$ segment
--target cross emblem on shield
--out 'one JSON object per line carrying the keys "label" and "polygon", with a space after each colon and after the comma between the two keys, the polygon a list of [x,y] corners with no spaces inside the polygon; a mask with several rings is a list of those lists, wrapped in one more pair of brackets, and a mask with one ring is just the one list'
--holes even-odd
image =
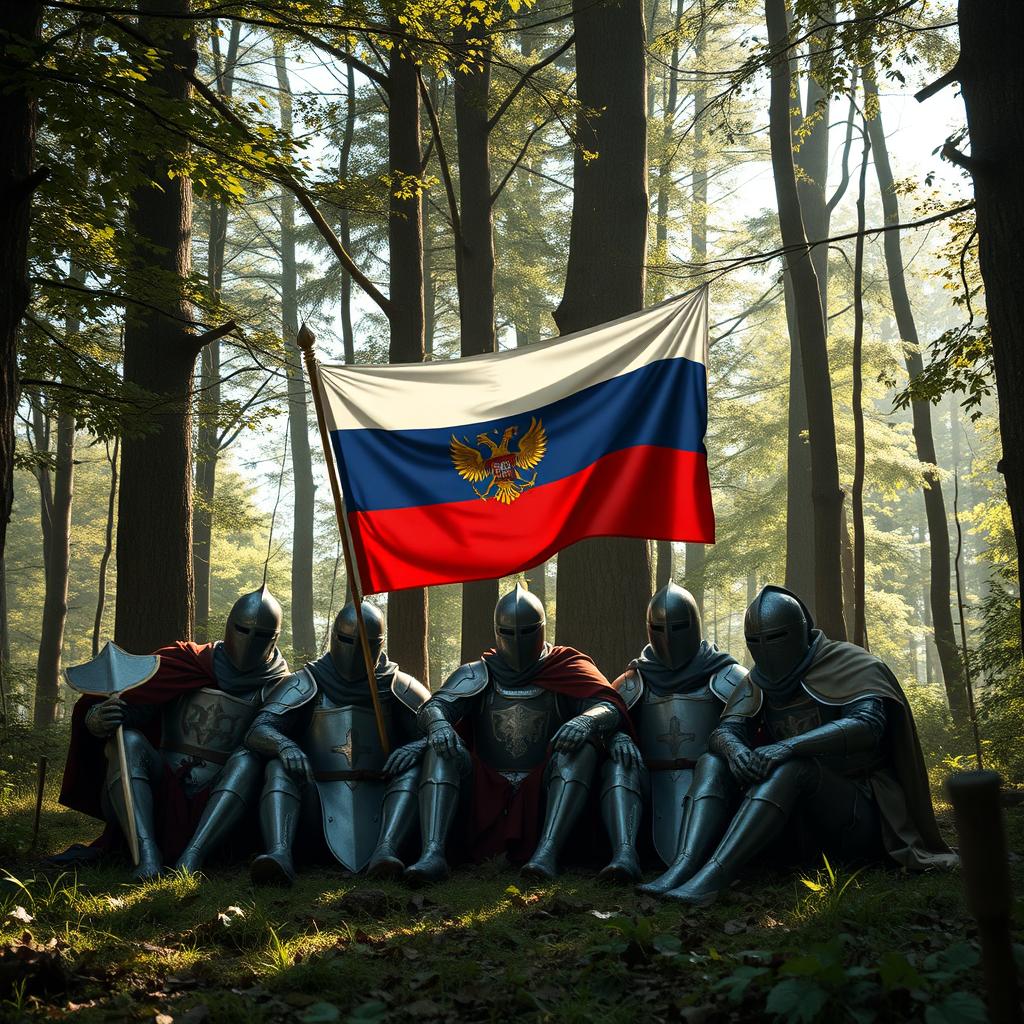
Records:
{"label": "cross emblem on shield", "polygon": [[682,731],[679,718],[674,715],[670,721],[668,732],[657,736],[658,742],[666,744],[670,749],[673,758],[677,757],[679,749],[684,743],[691,742],[695,739],[695,733]]}
{"label": "cross emblem on shield", "polygon": [[349,729],[344,743],[331,748],[332,752],[340,754],[345,757],[349,764],[350,768],[354,768],[360,754],[371,753],[375,748],[360,744],[358,731],[354,729]]}

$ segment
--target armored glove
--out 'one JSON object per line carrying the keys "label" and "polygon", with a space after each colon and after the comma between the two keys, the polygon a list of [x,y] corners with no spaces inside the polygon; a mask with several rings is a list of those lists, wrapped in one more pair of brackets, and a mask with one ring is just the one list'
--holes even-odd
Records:
{"label": "armored glove", "polygon": [[761,779],[767,778],[776,768],[790,760],[795,756],[795,752],[786,741],[759,747],[756,752],[763,761]]}
{"label": "armored glove", "polygon": [[768,774],[769,768],[761,750],[751,749],[741,737],[736,734],[728,723],[723,722],[712,734],[709,740],[709,750],[726,760],[731,773],[738,783],[745,787],[761,780]]}
{"label": "armored glove", "polygon": [[298,781],[313,781],[313,774],[309,760],[297,744],[287,740],[279,746],[278,755],[287,773],[294,779]]}
{"label": "armored glove", "polygon": [[127,704],[119,698],[110,698],[91,707],[85,717],[85,725],[89,732],[97,738],[105,739],[111,736],[119,726],[124,724],[127,713]]}
{"label": "armored glove", "polygon": [[386,778],[390,779],[402,774],[417,764],[424,752],[427,744],[427,740],[421,739],[409,743],[397,748],[391,752],[382,770]]}
{"label": "armored glove", "polygon": [[597,730],[597,722],[591,717],[581,714],[565,722],[556,732],[552,738],[551,744],[553,751],[570,753],[579,750],[589,738],[594,735]]}
{"label": "armored glove", "polygon": [[628,734],[619,731],[608,742],[608,752],[611,759],[625,768],[629,769],[642,767],[643,761],[640,751]]}
{"label": "armored glove", "polygon": [[434,698],[425,702],[417,713],[417,724],[426,735],[427,742],[439,758],[450,759],[458,755],[462,745],[457,733],[449,721],[441,701]]}

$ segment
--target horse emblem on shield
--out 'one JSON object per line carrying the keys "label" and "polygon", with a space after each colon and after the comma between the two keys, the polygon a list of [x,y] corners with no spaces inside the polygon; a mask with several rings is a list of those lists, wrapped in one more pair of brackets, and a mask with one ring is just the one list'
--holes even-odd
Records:
{"label": "horse emblem on shield", "polygon": [[[505,428],[499,441],[489,435],[498,435],[498,430],[478,434],[475,444],[459,440],[453,433],[450,443],[450,455],[456,471],[468,483],[479,498],[510,505],[525,491],[534,486],[537,480],[537,467],[546,453],[547,435],[541,421],[531,417],[531,424],[518,443],[518,450],[512,450],[513,439],[517,437],[519,428],[514,425]],[[489,478],[491,479],[482,491],[474,485]],[[489,449],[486,456],[480,450],[481,446]],[[522,472],[533,470],[532,476]]]}

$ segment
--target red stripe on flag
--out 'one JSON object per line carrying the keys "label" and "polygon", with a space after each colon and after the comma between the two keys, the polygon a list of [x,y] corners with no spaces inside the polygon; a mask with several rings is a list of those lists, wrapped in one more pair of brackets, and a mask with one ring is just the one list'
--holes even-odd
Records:
{"label": "red stripe on flag", "polygon": [[532,567],[568,545],[587,537],[616,536],[714,543],[714,520],[705,454],[660,447],[638,446],[607,455],[577,473],[525,492],[509,506],[482,499],[428,506],[349,513],[364,593],[373,593],[504,576]]}

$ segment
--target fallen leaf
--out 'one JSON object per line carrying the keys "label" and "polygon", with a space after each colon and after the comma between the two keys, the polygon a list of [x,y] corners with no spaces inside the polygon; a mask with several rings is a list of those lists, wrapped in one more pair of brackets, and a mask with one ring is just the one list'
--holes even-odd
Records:
{"label": "fallen leaf", "polygon": [[593,909],[588,911],[588,914],[600,920],[607,920],[618,915],[619,911],[602,911]]}
{"label": "fallen leaf", "polygon": [[9,912],[7,916],[12,919],[27,924],[31,923],[34,919],[33,915],[29,914],[24,907],[19,905]]}
{"label": "fallen leaf", "polygon": [[333,1004],[323,1001],[314,1001],[299,1019],[304,1024],[331,1024],[340,1020],[341,1014],[339,1008]]}

